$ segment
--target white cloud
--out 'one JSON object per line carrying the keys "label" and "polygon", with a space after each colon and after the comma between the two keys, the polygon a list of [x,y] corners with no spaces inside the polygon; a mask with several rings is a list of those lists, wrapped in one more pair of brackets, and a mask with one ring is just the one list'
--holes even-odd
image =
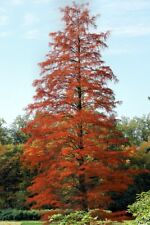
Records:
{"label": "white cloud", "polygon": [[34,30],[30,30],[25,33],[24,38],[29,40],[40,39],[40,31],[37,29],[32,29]]}
{"label": "white cloud", "polygon": [[33,3],[50,3],[50,0],[32,0]]}
{"label": "white cloud", "polygon": [[6,31],[2,31],[1,33],[0,31],[0,38],[5,38],[10,36],[10,32]]}
{"label": "white cloud", "polygon": [[24,2],[24,0],[11,0],[11,4],[14,5],[22,5]]}
{"label": "white cloud", "polygon": [[8,16],[4,15],[0,15],[0,26],[3,26],[8,24]]}
{"label": "white cloud", "polygon": [[150,26],[142,24],[134,24],[136,25],[131,25],[119,27],[112,29],[112,34],[122,36],[122,35],[125,36],[133,37],[148,36],[150,35]]}
{"label": "white cloud", "polygon": [[9,17],[7,16],[6,11],[2,8],[0,8],[0,26],[2,26],[7,25],[9,21]]}
{"label": "white cloud", "polygon": [[104,55],[108,56],[107,55],[109,56],[116,55],[122,55],[131,54],[132,52],[136,52],[135,51],[128,48],[123,48],[119,47],[121,48],[117,48],[109,49],[105,50]]}
{"label": "white cloud", "polygon": [[117,27],[117,25],[109,26],[102,26],[100,32],[101,30],[104,31],[110,31],[111,37],[115,35],[116,36],[134,37],[137,37],[150,36],[150,26],[148,24],[144,24],[140,23],[138,24],[122,25],[123,26],[118,25]]}
{"label": "white cloud", "polygon": [[133,1],[129,0],[123,1],[117,0],[119,1],[114,1],[110,3],[110,1],[109,1],[103,6],[106,7],[108,9],[113,10],[113,8],[115,13],[117,12],[124,11],[122,12],[127,11],[136,11],[141,10],[150,9],[150,1],[148,0],[131,0]]}
{"label": "white cloud", "polygon": [[38,4],[39,3],[51,3],[51,0],[10,0],[10,3],[13,5],[21,5],[25,3],[31,4],[34,3]]}
{"label": "white cloud", "polygon": [[39,22],[39,19],[35,14],[31,13],[27,13],[24,17],[24,25],[26,26],[30,26],[34,25]]}

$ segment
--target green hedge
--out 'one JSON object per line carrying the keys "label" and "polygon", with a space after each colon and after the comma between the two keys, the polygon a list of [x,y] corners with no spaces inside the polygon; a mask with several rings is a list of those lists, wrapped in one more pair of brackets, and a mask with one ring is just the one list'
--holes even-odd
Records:
{"label": "green hedge", "polygon": [[36,210],[23,210],[11,209],[7,209],[5,210],[0,210],[0,220],[4,220],[2,221],[9,220],[14,220],[18,221],[23,220],[39,220],[41,216],[40,213],[41,215],[40,211]]}

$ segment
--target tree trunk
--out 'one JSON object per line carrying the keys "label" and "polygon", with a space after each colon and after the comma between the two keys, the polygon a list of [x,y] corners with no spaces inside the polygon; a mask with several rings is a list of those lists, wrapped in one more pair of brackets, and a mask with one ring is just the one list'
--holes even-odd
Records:
{"label": "tree trunk", "polygon": [[[82,208],[84,211],[88,211],[88,207],[87,194],[87,190],[85,182],[85,176],[86,175],[83,174],[79,175],[79,188],[82,198],[82,203],[81,201],[82,207]],[[81,78],[81,72],[80,67],[81,69],[80,62],[80,37],[78,37],[78,66],[79,64],[78,71],[78,85],[77,89],[78,95],[78,104],[77,108],[79,112],[80,111],[82,110],[82,95]],[[79,130],[78,134],[79,140],[79,146],[80,151],[82,151],[84,147],[83,142],[83,129],[82,120],[79,125]],[[84,159],[81,155],[78,161],[79,163],[79,169],[82,166],[84,162]]]}

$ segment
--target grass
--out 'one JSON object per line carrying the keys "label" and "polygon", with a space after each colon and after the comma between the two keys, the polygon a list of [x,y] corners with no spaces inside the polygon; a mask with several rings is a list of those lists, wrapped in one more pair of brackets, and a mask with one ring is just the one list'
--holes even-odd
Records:
{"label": "grass", "polygon": [[21,222],[15,221],[0,221],[0,225],[21,225]]}
{"label": "grass", "polygon": [[15,221],[0,221],[0,225],[21,225],[21,222]]}
{"label": "grass", "polygon": [[17,222],[13,221],[0,221],[0,225],[43,225],[43,223],[39,221],[15,221]]}
{"label": "grass", "polygon": [[42,222],[38,221],[24,221],[20,223],[22,224],[20,225],[42,225]]}

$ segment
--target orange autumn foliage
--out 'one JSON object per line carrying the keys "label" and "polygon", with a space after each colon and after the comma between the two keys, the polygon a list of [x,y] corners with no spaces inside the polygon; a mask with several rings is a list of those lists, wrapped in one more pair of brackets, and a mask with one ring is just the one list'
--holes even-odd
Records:
{"label": "orange autumn foliage", "polygon": [[111,200],[110,191],[120,192],[125,190],[131,182],[131,171],[127,170],[125,166],[130,153],[122,150],[122,144],[124,141],[120,134],[115,129],[116,120],[113,111],[117,103],[113,92],[107,85],[108,82],[117,80],[110,67],[105,65],[101,55],[102,49],[108,46],[105,42],[109,33],[93,33],[89,30],[91,26],[95,27],[95,17],[91,17],[87,5],[76,5],[75,3],[70,7],[68,6],[62,9],[63,15],[63,19],[65,27],[63,31],[51,33],[50,50],[44,62],[40,63],[41,69],[41,77],[33,83],[37,91],[34,97],[34,103],[28,106],[30,111],[34,116],[33,120],[29,122],[25,130],[30,134],[30,138],[26,144],[23,158],[24,162],[32,168],[36,168],[38,173],[29,189],[33,196],[28,200],[39,208],[44,206],[59,207],[71,207],[86,210],[90,208],[105,208]]}

